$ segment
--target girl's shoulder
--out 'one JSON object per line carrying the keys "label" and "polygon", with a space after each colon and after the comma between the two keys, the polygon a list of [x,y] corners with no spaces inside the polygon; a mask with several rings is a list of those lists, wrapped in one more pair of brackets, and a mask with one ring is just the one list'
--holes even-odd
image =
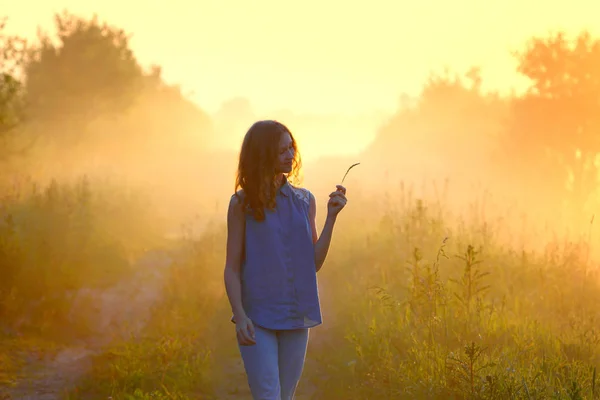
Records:
{"label": "girl's shoulder", "polygon": [[237,200],[241,202],[244,198],[245,194],[243,189],[239,189],[239,190],[232,194],[231,196],[231,200]]}
{"label": "girl's shoulder", "polygon": [[244,201],[244,196],[245,198],[244,191],[241,189],[231,195],[229,204],[230,208],[232,208],[241,210],[245,207],[243,207]]}
{"label": "girl's shoulder", "polygon": [[310,204],[310,198],[312,195],[309,189],[297,186],[290,184],[290,188],[292,192],[297,197],[301,200],[308,205]]}

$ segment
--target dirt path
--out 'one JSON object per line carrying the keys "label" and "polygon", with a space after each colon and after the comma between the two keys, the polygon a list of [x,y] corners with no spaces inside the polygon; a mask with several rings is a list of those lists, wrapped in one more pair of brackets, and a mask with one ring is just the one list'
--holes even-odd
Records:
{"label": "dirt path", "polygon": [[94,352],[84,346],[73,346],[60,351],[57,355],[50,360],[40,361],[31,358],[25,362],[28,364],[23,373],[27,378],[19,382],[17,386],[8,391],[7,399],[38,400],[50,400],[61,399],[65,394],[67,390],[71,389],[90,367],[90,357]]}
{"label": "dirt path", "polygon": [[[114,286],[103,291],[83,289],[74,297],[73,314],[77,317],[81,317],[83,313],[95,333],[86,342],[75,344],[61,350],[51,359],[40,360],[32,354],[26,356],[26,366],[22,374],[24,378],[14,387],[9,389],[5,399],[24,400],[61,400],[65,393],[74,388],[78,381],[85,376],[91,366],[91,356],[101,353],[105,345],[109,343],[112,337],[127,333],[135,334],[141,331],[150,315],[151,306],[160,300],[162,292],[161,279],[164,270],[171,265],[171,260],[166,254],[159,252],[149,252],[136,263],[136,267],[139,271],[131,278],[120,282]],[[78,308],[90,301],[96,306],[95,312],[90,312],[88,308]],[[108,336],[105,332],[111,332],[112,336]]]}

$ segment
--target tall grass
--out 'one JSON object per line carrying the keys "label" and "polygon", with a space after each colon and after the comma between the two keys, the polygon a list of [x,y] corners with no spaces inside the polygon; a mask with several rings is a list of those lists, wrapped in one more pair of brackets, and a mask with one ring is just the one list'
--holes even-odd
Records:
{"label": "tall grass", "polygon": [[209,233],[198,240],[193,239],[190,233],[184,231],[183,238],[169,249],[173,262],[164,278],[164,289],[162,301],[153,308],[151,318],[144,331],[138,337],[113,343],[104,353],[96,357],[91,375],[71,395],[72,399],[91,393],[103,398],[109,396],[113,399],[179,399],[210,398],[214,393],[216,376],[212,369],[214,360],[212,350],[224,332],[216,329],[214,324],[219,318],[228,320],[218,302],[221,297],[221,259],[224,251],[225,231],[221,228],[210,224]]}
{"label": "tall grass", "polygon": [[[33,182],[23,182],[6,193],[0,201],[0,272],[2,276],[0,283],[0,320],[4,326],[21,330],[28,329],[48,334],[50,330],[66,326],[71,303],[78,289],[85,288],[105,287],[118,281],[131,271],[131,261],[147,247],[157,244],[161,233],[158,225],[151,215],[151,210],[135,192],[104,182],[92,182],[85,177],[72,184],[60,184],[54,180],[43,188]],[[64,336],[64,330],[59,335]]]}
{"label": "tall grass", "polygon": [[597,266],[593,266],[587,256],[590,243],[551,243],[544,254],[508,249],[497,242],[487,221],[479,221],[479,225],[453,225],[441,218],[444,213],[434,203],[427,207],[417,199],[402,210],[382,216],[379,227],[354,233],[352,239],[336,245],[336,250],[321,278],[327,291],[328,313],[335,315],[334,324],[325,328],[329,343],[313,350],[329,383],[320,385],[319,398],[368,399],[434,398],[445,399],[541,399],[547,398],[596,399],[599,395],[596,371],[600,366],[600,283]]}
{"label": "tall grass", "polygon": [[93,181],[85,177],[71,183],[60,183],[55,180],[44,186],[28,179],[8,187],[2,186],[0,203],[0,387],[15,385],[20,369],[26,365],[25,360],[43,360],[74,340],[87,337],[91,332],[88,315],[97,304],[92,304],[74,309],[73,305],[81,289],[103,289],[132,274],[133,260],[147,247],[156,246],[160,241],[161,228],[152,214],[151,206],[135,191],[106,181]]}
{"label": "tall grass", "polygon": [[[549,242],[544,251],[528,249],[526,241],[509,246],[500,232],[521,233],[483,217],[477,210],[459,217],[444,210],[444,200],[425,201],[404,190],[376,200],[353,193],[352,201],[339,221],[325,268],[318,274],[325,324],[313,330],[306,367],[299,391],[306,385],[315,386],[317,399],[599,399],[598,369],[600,365],[600,294],[598,268],[589,258],[590,240]],[[246,385],[225,374],[239,358],[222,280],[225,245],[224,216],[198,239],[185,234],[170,250],[174,262],[164,278],[165,288],[162,301],[152,309],[152,318],[140,335],[113,343],[104,353],[95,358],[93,371],[70,397],[75,399],[92,393],[117,399],[162,398],[166,399],[219,398],[222,386]]]}

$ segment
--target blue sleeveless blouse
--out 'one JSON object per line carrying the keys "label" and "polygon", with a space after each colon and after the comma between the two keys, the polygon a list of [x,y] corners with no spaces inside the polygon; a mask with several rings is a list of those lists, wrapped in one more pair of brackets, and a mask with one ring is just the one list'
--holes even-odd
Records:
{"label": "blue sleeveless blouse", "polygon": [[313,327],[321,324],[322,320],[318,290],[315,259],[315,252],[309,218],[309,205],[310,193],[307,189],[294,187],[286,180],[277,193],[275,210],[265,210],[265,219],[258,223],[252,215],[246,215],[244,258],[242,262],[242,301],[244,310],[253,323],[267,329],[280,330],[287,330]]}

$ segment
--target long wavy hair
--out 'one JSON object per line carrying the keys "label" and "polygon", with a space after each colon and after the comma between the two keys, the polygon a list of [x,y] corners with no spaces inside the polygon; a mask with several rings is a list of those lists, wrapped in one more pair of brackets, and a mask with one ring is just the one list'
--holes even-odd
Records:
{"label": "long wavy hair", "polygon": [[262,120],[254,123],[247,132],[244,138],[240,152],[235,184],[235,191],[239,202],[240,198],[238,192],[239,188],[243,190],[242,202],[245,211],[252,214],[256,221],[263,221],[265,217],[265,209],[273,210],[276,206],[276,195],[278,188],[278,182],[276,181],[280,139],[283,134],[288,133],[292,139],[292,145],[295,153],[291,173],[285,174],[288,182],[296,185],[300,183],[301,159],[296,142],[290,130],[282,123],[272,120]]}

